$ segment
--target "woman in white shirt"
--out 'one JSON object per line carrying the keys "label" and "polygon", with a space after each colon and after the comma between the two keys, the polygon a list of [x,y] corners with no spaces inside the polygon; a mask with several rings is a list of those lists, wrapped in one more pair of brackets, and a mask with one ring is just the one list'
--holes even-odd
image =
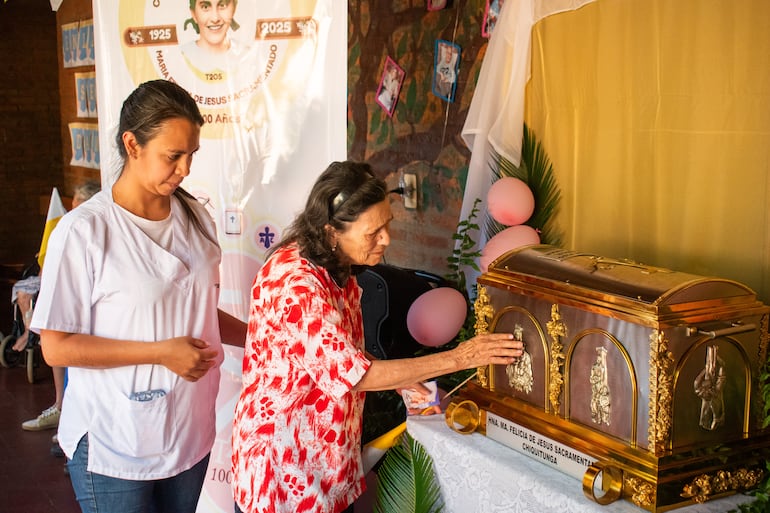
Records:
{"label": "woman in white shirt", "polygon": [[183,88],[170,82],[158,80],[141,84],[123,103],[116,140],[124,166],[115,184],[63,217],[49,240],[46,268],[31,327],[40,332],[43,353],[50,366],[69,366],[69,379],[59,426],[59,442],[66,455],[74,490],[83,512],[169,511],[194,513],[215,435],[215,400],[218,389],[222,338],[242,344],[246,325],[218,310],[220,252],[213,223],[206,210],[179,186],[189,172],[203,120],[195,102]]}

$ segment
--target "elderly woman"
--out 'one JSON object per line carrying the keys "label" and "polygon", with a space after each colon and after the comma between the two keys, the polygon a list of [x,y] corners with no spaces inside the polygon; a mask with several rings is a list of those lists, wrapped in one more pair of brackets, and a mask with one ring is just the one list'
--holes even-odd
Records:
{"label": "elderly woman", "polygon": [[364,392],[407,387],[435,376],[491,363],[508,364],[521,355],[522,344],[508,334],[479,335],[446,352],[410,359],[374,361],[365,351],[359,289],[355,276],[356,268],[379,263],[390,241],[389,224],[392,218],[386,184],[374,176],[367,163],[334,162],[320,176],[309,194],[305,209],[289,228],[286,236],[260,270],[254,282],[243,368],[243,385],[235,413],[233,443],[234,493],[237,511],[287,513],[301,511],[320,513],[338,513],[348,509],[365,488],[360,449]]}

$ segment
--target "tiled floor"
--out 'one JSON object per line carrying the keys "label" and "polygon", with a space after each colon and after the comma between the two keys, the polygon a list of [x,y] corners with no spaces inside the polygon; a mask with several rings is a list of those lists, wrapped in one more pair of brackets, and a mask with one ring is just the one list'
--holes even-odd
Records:
{"label": "tiled floor", "polygon": [[0,368],[0,513],[79,513],[80,509],[75,499],[68,476],[63,471],[64,459],[51,456],[51,438],[56,430],[47,430],[36,432],[22,431],[21,422],[35,417],[44,409],[51,405],[54,399],[54,389],[50,368],[39,368],[39,380],[32,384],[27,381],[25,369],[21,367],[11,368]]}

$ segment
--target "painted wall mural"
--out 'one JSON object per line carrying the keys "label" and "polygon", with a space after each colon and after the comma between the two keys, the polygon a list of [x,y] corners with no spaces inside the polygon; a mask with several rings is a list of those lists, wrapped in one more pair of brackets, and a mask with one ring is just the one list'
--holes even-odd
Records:
{"label": "painted wall mural", "polygon": [[[393,241],[387,255],[388,263],[443,273],[453,245],[452,236],[457,226],[470,153],[459,135],[465,120],[488,39],[480,33],[486,5],[485,0],[449,1],[443,8],[435,9],[434,3],[426,0],[396,1],[389,2],[362,1],[349,3],[348,64],[348,157],[355,160],[366,160],[389,185],[397,186],[401,173],[416,173],[418,182],[418,209],[404,210],[402,202],[394,201]],[[433,93],[437,41],[449,42],[460,52],[451,102]],[[391,60],[404,72],[390,113],[376,99],[384,84],[383,72]]]}

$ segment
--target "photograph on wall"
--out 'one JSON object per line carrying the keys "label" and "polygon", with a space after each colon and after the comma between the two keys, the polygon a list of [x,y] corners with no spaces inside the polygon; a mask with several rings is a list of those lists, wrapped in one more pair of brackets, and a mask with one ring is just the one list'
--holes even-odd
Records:
{"label": "photograph on wall", "polygon": [[97,169],[100,169],[100,163],[98,137],[98,124],[94,123],[86,123],[77,122],[68,124],[71,141],[72,157],[69,165]]}
{"label": "photograph on wall", "polygon": [[77,65],[82,66],[88,66],[96,64],[95,63],[94,32],[93,19],[83,20],[79,23],[78,32],[78,48]]}
{"label": "photograph on wall", "polygon": [[91,149],[92,153],[89,167],[96,169],[100,169],[100,158],[99,137],[98,124],[92,124],[89,130],[90,137],[91,143]]}
{"label": "photograph on wall", "polygon": [[[74,73],[76,97],[76,116],[79,118],[84,118],[91,117],[89,109],[89,98],[88,91],[89,83],[88,85],[89,78],[87,73]],[[93,73],[89,74],[93,77]]]}
{"label": "photograph on wall", "polygon": [[70,23],[62,24],[62,35],[63,67],[67,68],[83,66],[90,66],[95,64],[94,29],[93,19],[88,19]]}
{"label": "photograph on wall", "polygon": [[93,118],[97,118],[98,116],[97,104],[96,83],[96,76],[95,72],[90,72],[85,74],[87,78],[87,86],[88,108],[88,117]]}
{"label": "photograph on wall", "polygon": [[447,40],[436,40],[434,62],[433,85],[433,93],[437,96],[449,102],[453,102],[455,94],[459,69],[461,49],[459,45],[448,41]]}
{"label": "photograph on wall", "polygon": [[495,25],[499,19],[500,11],[505,0],[486,0],[486,4],[482,26],[482,36],[488,38],[490,37]]}
{"label": "photograph on wall", "polygon": [[85,123],[69,123],[69,128],[71,143],[72,157],[69,164],[73,166],[85,167],[85,154],[84,139]]}
{"label": "photograph on wall", "polygon": [[376,96],[376,101],[385,111],[389,117],[392,117],[397,101],[398,97],[405,75],[405,71],[394,61],[389,57],[387,57]]}
{"label": "photograph on wall", "polygon": [[83,130],[84,167],[95,169],[99,169],[98,131],[98,124],[88,123],[83,125]]}
{"label": "photograph on wall", "polygon": [[447,4],[447,0],[427,0],[427,9],[428,11],[432,11],[441,10],[445,8]]}
{"label": "photograph on wall", "polygon": [[77,52],[78,32],[79,22],[69,23],[63,24],[61,28],[62,32],[63,67],[68,68],[77,66]]}

